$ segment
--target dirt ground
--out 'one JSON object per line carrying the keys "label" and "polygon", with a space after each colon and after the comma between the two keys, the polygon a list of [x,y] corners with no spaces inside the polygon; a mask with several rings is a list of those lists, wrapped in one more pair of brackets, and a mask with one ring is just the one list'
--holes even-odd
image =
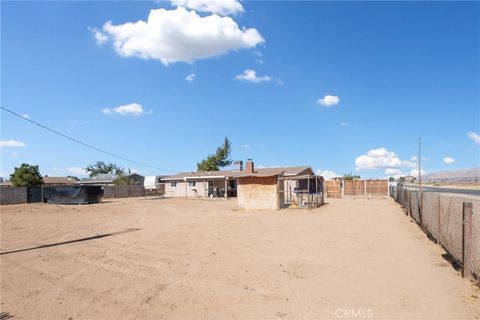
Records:
{"label": "dirt ground", "polygon": [[112,200],[97,205],[69,206],[40,204],[1,206],[1,311],[20,319],[286,319],[353,318],[480,319],[480,290],[462,278],[442,256],[444,251],[426,238],[419,228],[406,217],[398,205],[387,198],[330,200],[322,208],[311,210],[283,210],[272,212],[246,212],[236,209],[236,201],[188,200],[150,200],[138,199]]}

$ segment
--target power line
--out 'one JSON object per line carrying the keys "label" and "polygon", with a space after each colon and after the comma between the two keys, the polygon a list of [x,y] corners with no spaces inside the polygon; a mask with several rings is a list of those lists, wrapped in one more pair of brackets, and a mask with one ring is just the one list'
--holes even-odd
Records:
{"label": "power line", "polygon": [[15,112],[4,107],[0,106],[1,109],[14,115],[22,119],[40,127],[63,137],[67,139],[75,142],[84,146],[95,150],[111,156],[125,161],[145,167],[158,170],[170,172],[174,172],[175,171],[160,168],[146,164],[133,160],[124,157],[107,151],[96,147],[72,137],[50,128],[37,122],[27,118]]}

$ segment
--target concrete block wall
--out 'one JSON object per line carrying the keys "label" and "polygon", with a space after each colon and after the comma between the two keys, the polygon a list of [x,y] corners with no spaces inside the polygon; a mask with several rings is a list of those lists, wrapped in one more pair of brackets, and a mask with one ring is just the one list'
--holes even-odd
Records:
{"label": "concrete block wall", "polygon": [[104,198],[117,198],[138,197],[145,196],[145,188],[142,186],[138,185],[134,185],[132,186],[105,186],[103,187],[104,193]]}
{"label": "concrete block wall", "polygon": [[114,198],[115,196],[115,186],[103,186],[104,194],[103,198]]}
{"label": "concrete block wall", "polygon": [[1,205],[12,204],[20,204],[27,203],[27,188],[25,187],[0,187],[0,203]]}
{"label": "concrete block wall", "polygon": [[143,185],[138,185],[136,186],[129,186],[129,197],[140,197],[145,196],[145,189]]}

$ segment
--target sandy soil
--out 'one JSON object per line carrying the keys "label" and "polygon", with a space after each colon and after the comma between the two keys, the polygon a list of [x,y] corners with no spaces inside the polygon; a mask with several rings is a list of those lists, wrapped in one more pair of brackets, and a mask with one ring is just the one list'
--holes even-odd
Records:
{"label": "sandy soil", "polygon": [[[461,277],[441,256],[444,252],[427,238],[403,213],[399,206],[388,199],[358,199],[330,200],[326,206],[313,210],[283,210],[275,212],[247,212],[236,210],[236,201],[126,199],[88,206],[18,205],[1,207],[1,310],[19,319],[301,319],[336,318],[417,318],[480,319],[480,290]],[[8,253],[15,250],[32,248],[31,250]],[[49,247],[37,247],[57,243]],[[120,231],[126,232],[105,236]]]}

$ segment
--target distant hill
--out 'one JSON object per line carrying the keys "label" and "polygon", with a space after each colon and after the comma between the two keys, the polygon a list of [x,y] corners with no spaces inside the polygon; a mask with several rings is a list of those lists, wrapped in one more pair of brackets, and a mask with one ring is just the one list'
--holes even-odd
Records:
{"label": "distant hill", "polygon": [[475,168],[467,169],[463,169],[448,171],[442,171],[430,173],[421,177],[425,181],[437,181],[442,180],[457,181],[480,181],[480,166]]}

